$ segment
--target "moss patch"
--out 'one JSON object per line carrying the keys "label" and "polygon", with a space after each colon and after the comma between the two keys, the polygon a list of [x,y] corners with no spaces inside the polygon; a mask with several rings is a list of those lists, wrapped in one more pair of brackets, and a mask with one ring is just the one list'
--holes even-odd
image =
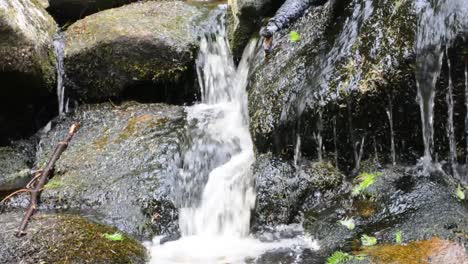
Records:
{"label": "moss patch", "polygon": [[144,247],[130,237],[123,235],[124,239],[120,241],[113,241],[105,238],[106,233],[114,234],[117,230],[113,228],[91,222],[78,216],[62,215],[56,216],[41,216],[41,218],[55,218],[51,225],[40,227],[45,230],[37,238],[38,242],[42,244],[46,244],[47,254],[44,261],[48,263],[125,263],[131,263],[142,262],[145,258],[146,253]]}

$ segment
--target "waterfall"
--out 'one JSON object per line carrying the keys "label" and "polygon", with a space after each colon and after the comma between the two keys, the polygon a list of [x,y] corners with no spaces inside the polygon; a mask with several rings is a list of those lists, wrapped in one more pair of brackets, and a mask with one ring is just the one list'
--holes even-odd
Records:
{"label": "waterfall", "polygon": [[59,115],[63,115],[64,113],[68,112],[68,101],[66,102],[65,94],[64,77],[65,73],[63,60],[64,56],[64,37],[62,32],[59,32],[54,39],[53,43],[55,56],[56,60],[57,82],[57,94],[59,111]]}
{"label": "waterfall", "polygon": [[[183,235],[227,235],[239,237],[244,237],[249,233],[250,211],[254,207],[255,197],[251,167],[254,160],[253,146],[249,131],[246,88],[249,69],[249,61],[254,52],[256,42],[252,41],[248,46],[237,69],[234,65],[225,36],[224,28],[220,26],[214,40],[209,36],[201,40],[199,56],[197,60],[197,69],[202,95],[202,103],[188,109],[188,122],[199,122],[193,134],[195,140],[202,140],[203,144],[194,144],[184,159],[184,168],[181,174],[185,181],[199,177],[207,177],[199,171],[209,171],[206,184],[195,188],[196,191],[204,187],[199,205],[185,207],[180,210],[180,227]],[[216,161],[227,161],[212,169],[210,161],[199,159],[199,154],[204,154],[207,147],[214,150],[211,156],[204,156]],[[203,179],[197,179],[197,183],[205,184]],[[190,206],[190,200],[185,204]],[[221,151],[215,149],[220,147]],[[188,175],[191,179],[186,179]]]}
{"label": "waterfall", "polygon": [[466,57],[465,59],[465,103],[465,107],[466,111],[465,116],[465,141],[466,139],[465,148],[465,162],[468,166],[468,60]]}
{"label": "waterfall", "polygon": [[183,165],[174,185],[175,200],[179,208],[179,226],[181,233],[181,239],[160,245],[157,237],[151,247],[151,263],[163,264],[168,263],[243,263],[246,258],[254,258],[266,251],[281,247],[305,247],[313,249],[315,245],[308,239],[288,239],[267,243],[263,243],[249,235],[251,214],[255,204],[254,180],[251,168],[255,159],[252,140],[250,135],[246,88],[248,81],[249,63],[255,55],[256,40],[251,41],[246,48],[237,69],[231,55],[226,35],[224,12],[212,32],[201,39],[199,54],[196,62],[198,78],[202,96],[201,103],[186,108],[187,116],[188,146],[183,156]]}
{"label": "waterfall", "polygon": [[453,96],[453,87],[451,71],[451,64],[450,60],[448,56],[448,49],[447,47],[446,52],[448,71],[448,84],[446,97],[447,107],[447,136],[449,143],[449,161],[452,167],[452,173],[456,174],[456,159],[457,161],[456,152],[456,147],[454,127],[453,116],[454,101]]}
{"label": "waterfall", "polygon": [[386,113],[389,121],[390,135],[390,142],[392,165],[395,166],[396,164],[396,159],[395,140],[394,128],[393,117],[393,105],[392,98],[389,94],[388,99],[388,108],[386,109]]}
{"label": "waterfall", "polygon": [[299,132],[296,137],[296,143],[293,160],[294,162],[294,166],[297,172],[298,169],[299,171],[299,167],[301,159],[301,138],[299,134]]}
{"label": "waterfall", "polygon": [[317,148],[317,158],[319,162],[322,162],[323,160],[323,156],[322,152],[323,146],[323,140],[322,136],[323,126],[323,111],[324,110],[320,109],[318,111],[318,116],[316,122],[316,132],[314,132],[314,137],[317,145],[316,150]]}
{"label": "waterfall", "polygon": [[422,161],[425,169],[429,168],[432,162],[433,147],[434,143],[433,116],[435,89],[441,70],[443,55],[442,46],[445,45],[449,46],[451,42],[462,29],[468,27],[468,15],[466,11],[466,4],[465,0],[440,0],[436,1],[420,0],[415,3],[418,10],[419,16],[415,47],[416,57],[416,64],[415,75],[418,92],[418,98],[421,114],[424,149],[424,154]]}

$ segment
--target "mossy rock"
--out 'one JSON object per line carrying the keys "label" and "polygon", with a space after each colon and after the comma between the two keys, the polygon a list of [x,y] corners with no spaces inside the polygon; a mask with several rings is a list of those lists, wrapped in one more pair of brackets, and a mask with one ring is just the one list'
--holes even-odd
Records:
{"label": "mossy rock", "polygon": [[0,222],[2,226],[2,231],[0,235],[0,241],[3,245],[0,249],[0,258],[2,263],[123,263],[144,263],[147,259],[146,250],[140,243],[127,235],[122,234],[122,240],[114,241],[106,238],[105,234],[110,234],[121,233],[117,229],[93,222],[78,216],[71,215],[51,214],[37,214],[29,222],[26,235],[20,238],[14,237],[19,220],[23,213],[15,212],[10,213],[0,214]]}
{"label": "mossy rock", "polygon": [[[259,150],[266,151],[276,148],[283,149],[294,144],[291,139],[307,130],[308,135],[303,135],[303,139],[313,139],[313,135],[318,109],[323,111],[324,126],[331,126],[332,114],[330,109],[345,109],[349,91],[354,91],[358,101],[363,101],[362,112],[378,113],[368,105],[375,96],[379,99],[379,107],[386,102],[387,97],[376,95],[387,89],[393,89],[396,95],[408,89],[407,82],[412,81],[413,69],[408,62],[412,55],[416,22],[416,15],[412,1],[357,1],[329,1],[324,6],[312,6],[296,21],[273,36],[273,50],[254,68],[249,93],[249,105],[251,120],[251,130]],[[295,42],[290,40],[291,31],[297,32],[301,40]],[[300,132],[290,128],[301,118],[302,124]],[[338,132],[347,131],[345,126],[339,126]],[[357,114],[361,109],[352,108],[352,112]],[[333,131],[330,129],[324,134],[333,135]],[[312,140],[302,145],[316,144]],[[331,142],[333,138],[327,138],[323,142]],[[325,148],[333,149],[331,144]],[[311,148],[309,152],[316,152]]]}
{"label": "mossy rock", "polygon": [[[30,83],[31,89],[30,94],[36,95],[38,93],[32,89],[42,89],[42,93],[45,93],[52,88],[56,78],[55,73],[55,60],[53,48],[53,37],[57,29],[57,27],[53,19],[45,10],[39,2],[35,0],[3,0],[0,4],[0,72],[16,72],[30,77],[36,83]],[[4,96],[8,95],[8,88],[13,85],[6,83],[0,91],[0,95]]]}
{"label": "mossy rock", "polygon": [[131,93],[131,89],[138,89],[138,85],[144,83],[153,83],[152,89],[164,93],[166,89],[181,89],[173,92],[180,97],[186,94],[181,83],[186,74],[191,70],[198,45],[197,34],[201,23],[208,14],[208,9],[201,6],[193,6],[180,1],[168,2],[151,2],[135,3],[118,8],[107,10],[87,17],[76,22],[67,29],[65,36],[65,56],[64,61],[67,75],[70,81],[70,92],[77,98],[86,101],[101,101],[109,98],[122,96],[125,89]]}
{"label": "mossy rock", "polygon": [[[56,164],[54,175],[46,185],[41,197],[41,208],[66,211],[82,212],[90,216],[138,237],[150,238],[155,235],[171,234],[175,228],[177,219],[177,210],[174,205],[170,191],[170,185],[177,174],[180,163],[181,150],[185,133],[185,113],[183,107],[160,104],[141,104],[133,102],[128,102],[118,106],[109,103],[80,106],[74,113],[65,118],[59,118],[52,122],[57,124],[46,134],[42,136],[36,161],[39,167],[44,167],[50,157],[55,145],[62,140],[73,123],[80,123],[80,128]],[[10,201],[9,207],[22,207],[25,203],[25,196]]]}

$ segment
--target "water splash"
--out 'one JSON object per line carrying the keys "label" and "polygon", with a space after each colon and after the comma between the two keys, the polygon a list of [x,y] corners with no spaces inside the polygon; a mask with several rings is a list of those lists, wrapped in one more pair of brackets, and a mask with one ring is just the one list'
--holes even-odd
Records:
{"label": "water splash", "polygon": [[199,55],[197,59],[197,72],[202,95],[202,103],[186,108],[188,124],[188,146],[183,157],[183,165],[174,187],[175,199],[179,207],[179,225],[182,236],[179,240],[159,245],[159,238],[155,239],[154,244],[151,248],[152,263],[243,263],[246,258],[253,258],[271,249],[296,246],[310,248],[310,239],[279,240],[263,243],[249,235],[251,214],[256,198],[251,167],[255,159],[249,127],[246,86],[247,86],[250,61],[254,58],[256,47],[256,40],[251,41],[246,48],[238,67],[236,69],[228,44],[223,13],[213,33],[207,35],[201,40]]}
{"label": "water splash", "polygon": [[433,114],[435,89],[441,70],[443,55],[442,46],[445,45],[449,46],[460,31],[468,29],[468,14],[465,0],[440,0],[434,1],[424,0],[420,0],[415,2],[416,9],[419,14],[418,28],[416,36],[415,50],[416,54],[416,65],[415,74],[418,93],[418,97],[421,114],[424,149],[424,154],[422,161],[424,168],[427,169],[431,167],[434,141],[433,120]]}
{"label": "water splash", "polygon": [[68,112],[68,100],[66,100],[65,93],[64,78],[65,74],[63,58],[64,58],[64,35],[62,32],[58,32],[53,42],[55,56],[56,60],[57,82],[57,94],[59,111],[59,115],[63,115],[63,114]]}

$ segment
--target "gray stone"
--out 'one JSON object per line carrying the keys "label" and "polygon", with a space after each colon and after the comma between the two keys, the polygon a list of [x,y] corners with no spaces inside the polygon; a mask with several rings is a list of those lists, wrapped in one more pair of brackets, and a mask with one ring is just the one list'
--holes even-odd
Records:
{"label": "gray stone", "polygon": [[132,4],[94,14],[76,22],[67,29],[65,36],[65,56],[64,61],[69,83],[70,92],[74,97],[86,101],[102,101],[112,97],[123,96],[124,92],[130,94],[138,94],[138,90],[143,83],[150,86],[152,92],[160,95],[159,101],[174,101],[167,98],[171,95],[177,99],[193,98],[196,91],[190,86],[185,88],[184,82],[192,80],[186,76],[191,72],[198,45],[197,35],[202,23],[208,15],[209,10],[202,6],[193,6],[180,1],[170,2],[155,2],[151,1]]}

